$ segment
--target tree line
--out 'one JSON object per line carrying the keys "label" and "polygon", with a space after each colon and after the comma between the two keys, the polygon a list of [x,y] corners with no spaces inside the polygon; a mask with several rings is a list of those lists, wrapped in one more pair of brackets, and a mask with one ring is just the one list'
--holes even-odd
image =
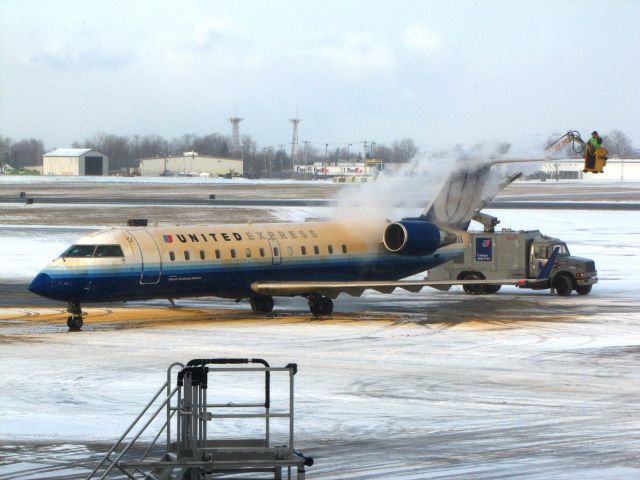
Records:
{"label": "tree line", "polygon": [[[239,152],[231,152],[231,137],[216,133],[203,135],[187,134],[170,139],[155,134],[126,136],[104,133],[100,132],[82,141],[72,142],[72,148],[90,148],[101,152],[109,157],[110,170],[114,171],[138,167],[140,158],[161,157],[167,155],[180,155],[184,152],[194,151],[201,155],[240,158],[244,160],[244,171],[247,176],[278,176],[291,171],[294,165],[309,165],[316,162],[363,161],[367,158],[376,158],[388,163],[406,163],[418,154],[419,150],[412,139],[406,138],[394,141],[388,145],[372,142],[363,142],[356,144],[342,144],[338,146],[313,142],[300,142],[293,162],[291,158],[291,144],[283,144],[277,147],[260,147],[250,135],[244,135],[241,139],[241,148]],[[34,138],[15,140],[0,135],[0,165],[8,164],[17,169],[42,164],[42,156],[46,151],[42,140]],[[604,145],[609,151],[609,156],[627,157],[636,155],[629,137],[621,130],[614,130],[603,136]],[[506,154],[511,146],[507,141],[500,146],[501,153]],[[555,139],[549,136],[547,144]]]}
{"label": "tree line", "polygon": [[[294,165],[311,164],[315,162],[335,162],[348,160],[356,161],[374,157],[389,162],[408,162],[418,153],[418,149],[412,139],[406,138],[392,142],[389,146],[382,144],[368,143],[366,151],[355,145],[350,149],[346,144],[337,148],[317,148],[318,143],[302,142],[298,145],[294,163],[291,159],[291,145],[282,144],[278,147],[260,147],[250,135],[244,135],[241,139],[241,147],[238,152],[231,152],[231,137],[216,133],[203,135],[187,134],[171,139],[156,134],[125,136],[100,132],[82,141],[73,141],[71,148],[88,148],[96,150],[108,156],[110,171],[124,170],[139,167],[139,159],[179,155],[185,152],[196,152],[200,155],[244,159],[244,173],[254,176],[275,175],[292,170]],[[29,139],[13,140],[7,137],[0,136],[0,162],[18,169],[42,164],[42,155],[46,152],[43,141],[39,139]]]}

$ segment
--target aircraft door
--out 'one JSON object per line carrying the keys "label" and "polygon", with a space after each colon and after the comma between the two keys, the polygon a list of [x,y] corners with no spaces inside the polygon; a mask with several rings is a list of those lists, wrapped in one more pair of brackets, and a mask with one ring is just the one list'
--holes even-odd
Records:
{"label": "aircraft door", "polygon": [[142,266],[141,271],[140,284],[155,284],[159,283],[161,272],[162,274],[162,261],[159,248],[155,240],[149,232],[145,231],[137,231],[135,232],[129,231],[129,233],[135,240],[140,250]]}
{"label": "aircraft door", "polygon": [[272,264],[274,265],[278,265],[282,263],[282,258],[281,251],[278,240],[274,239],[269,239],[269,242],[272,255]]}

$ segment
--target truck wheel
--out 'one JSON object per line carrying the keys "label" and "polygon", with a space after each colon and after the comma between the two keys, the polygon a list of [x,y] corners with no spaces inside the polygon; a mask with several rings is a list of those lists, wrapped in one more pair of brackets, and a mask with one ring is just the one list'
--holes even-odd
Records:
{"label": "truck wheel", "polygon": [[[463,285],[463,289],[467,294],[474,295],[480,295],[485,293],[485,285]],[[481,274],[477,273],[469,273],[463,277],[463,280],[484,280],[484,278]]]}
{"label": "truck wheel", "polygon": [[501,285],[484,285],[484,293],[487,294],[494,294],[498,292],[501,288]]}
{"label": "truck wheel", "polygon": [[559,296],[570,296],[573,288],[573,282],[570,276],[566,274],[560,274],[555,277],[553,281],[553,286]]}
{"label": "truck wheel", "polygon": [[591,292],[592,288],[592,285],[587,285],[583,286],[576,286],[576,292],[580,295],[587,295]]}

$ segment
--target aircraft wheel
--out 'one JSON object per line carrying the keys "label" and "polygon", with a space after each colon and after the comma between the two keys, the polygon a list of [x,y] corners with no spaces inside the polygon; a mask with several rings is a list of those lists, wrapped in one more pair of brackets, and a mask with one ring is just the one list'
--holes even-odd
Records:
{"label": "aircraft wheel", "polygon": [[484,288],[484,293],[487,294],[494,294],[498,292],[501,288],[501,285],[485,285]]}
{"label": "aircraft wheel", "polygon": [[333,311],[333,303],[331,299],[327,297],[323,297],[320,301],[321,310],[321,314],[324,315],[331,315]]}
{"label": "aircraft wheel", "polygon": [[260,297],[252,298],[250,301],[253,312],[264,313],[268,313],[272,312],[274,305],[274,299],[270,296]]}
{"label": "aircraft wheel", "polygon": [[576,286],[576,292],[580,295],[587,295],[591,292],[592,288],[592,285],[587,285],[583,286]]}
{"label": "aircraft wheel", "polygon": [[333,303],[331,299],[327,297],[318,297],[316,298],[309,298],[309,304],[310,312],[316,316],[327,315],[331,315],[333,311]]}
{"label": "aircraft wheel", "polygon": [[322,314],[321,311],[320,301],[318,300],[309,300],[309,305],[310,311],[314,316],[318,316]]}
{"label": "aircraft wheel", "polygon": [[568,275],[564,274],[560,274],[555,277],[553,281],[553,285],[558,295],[563,296],[570,296],[573,288],[573,284],[572,280]]}
{"label": "aircraft wheel", "polygon": [[81,316],[72,316],[67,318],[67,324],[70,330],[79,330],[82,328],[83,324],[83,320]]}
{"label": "aircraft wheel", "polygon": [[[474,295],[480,295],[485,293],[485,285],[463,285],[463,289],[467,294]],[[462,280],[484,280],[483,276],[478,273],[468,273]]]}

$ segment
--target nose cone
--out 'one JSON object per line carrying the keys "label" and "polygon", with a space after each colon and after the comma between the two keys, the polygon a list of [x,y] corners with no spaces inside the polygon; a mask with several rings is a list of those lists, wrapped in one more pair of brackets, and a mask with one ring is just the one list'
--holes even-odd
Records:
{"label": "nose cone", "polygon": [[51,278],[48,274],[44,273],[39,273],[33,280],[29,286],[29,290],[34,293],[41,296],[46,297],[50,297],[52,293],[52,288],[53,286]]}

